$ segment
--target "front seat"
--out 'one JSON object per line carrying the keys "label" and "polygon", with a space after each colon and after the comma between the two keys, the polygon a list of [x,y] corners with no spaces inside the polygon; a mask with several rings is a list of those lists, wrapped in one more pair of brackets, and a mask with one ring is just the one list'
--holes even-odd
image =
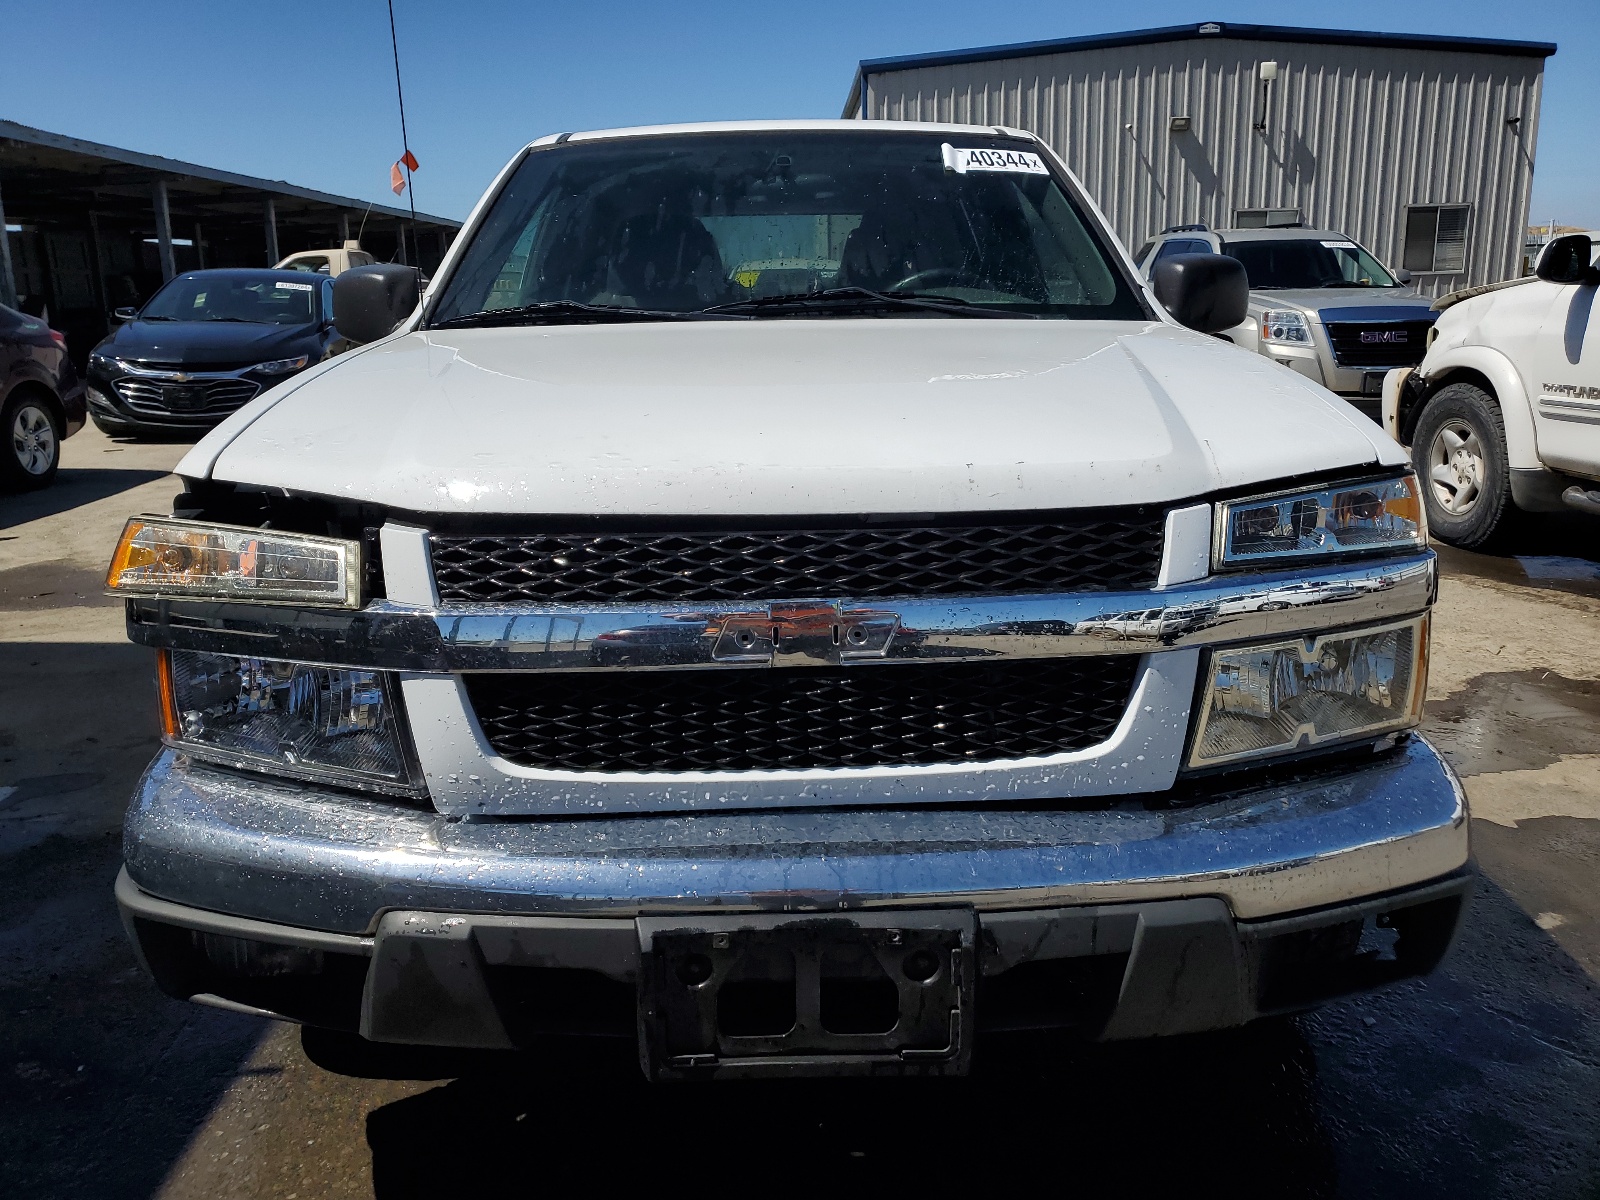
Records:
{"label": "front seat", "polygon": [[725,300],[726,282],[721,257],[713,237],[699,220],[688,214],[653,212],[630,216],[621,226],[611,263],[621,290],[640,306],[686,310]]}

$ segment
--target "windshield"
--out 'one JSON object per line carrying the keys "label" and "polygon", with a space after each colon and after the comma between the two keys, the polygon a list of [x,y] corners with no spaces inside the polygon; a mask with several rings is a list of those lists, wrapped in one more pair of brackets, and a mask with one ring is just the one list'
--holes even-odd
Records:
{"label": "windshield", "polygon": [[1305,238],[1289,240],[1227,241],[1222,251],[1244,264],[1251,289],[1312,289],[1328,287],[1402,287],[1364,248],[1349,240]]}
{"label": "windshield", "polygon": [[311,324],[315,319],[316,285],[310,282],[284,281],[270,276],[247,274],[192,274],[178,277],[159,291],[141,311],[141,318],[147,320],[202,321],[228,321],[288,325]]}
{"label": "windshield", "polygon": [[564,145],[530,153],[498,197],[430,315],[430,322],[469,323],[472,315],[547,306],[540,319],[594,319],[594,307],[672,315],[731,305],[751,316],[854,315],[860,308],[773,304],[775,298],[820,296],[857,305],[894,293],[944,302],[887,308],[886,315],[958,315],[962,307],[1026,315],[1138,321],[1148,315],[1091,221],[1028,146],[1016,139],[885,133],[807,133],[780,131],[634,138]]}

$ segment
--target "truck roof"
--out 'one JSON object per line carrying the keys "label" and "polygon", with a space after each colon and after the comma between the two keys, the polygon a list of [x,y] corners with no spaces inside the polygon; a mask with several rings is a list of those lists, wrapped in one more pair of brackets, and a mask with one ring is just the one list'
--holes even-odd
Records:
{"label": "truck roof", "polygon": [[1353,240],[1347,234],[1338,231],[1298,227],[1274,226],[1276,227],[1221,229],[1211,231],[1221,238],[1232,241],[1290,241],[1312,239],[1321,239],[1345,241]]}
{"label": "truck roof", "polygon": [[976,125],[948,123],[880,121],[866,122],[852,119],[787,119],[683,123],[595,130],[543,136],[528,144],[530,149],[556,143],[683,134],[759,131],[782,132],[859,132],[865,131],[943,133],[990,137],[1005,136],[1037,141],[1035,134],[1018,129],[994,125]]}

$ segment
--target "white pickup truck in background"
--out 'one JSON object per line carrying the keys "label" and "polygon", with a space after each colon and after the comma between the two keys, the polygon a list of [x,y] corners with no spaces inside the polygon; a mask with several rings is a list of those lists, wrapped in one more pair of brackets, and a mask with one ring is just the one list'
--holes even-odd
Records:
{"label": "white pickup truck in background", "polygon": [[1383,425],[1393,438],[1411,446],[1415,468],[1422,479],[1430,529],[1442,540],[1468,548],[1489,542],[1511,512],[1554,512],[1573,509],[1600,516],[1600,333],[1593,314],[1600,271],[1594,261],[1600,231],[1558,237],[1547,245],[1532,277],[1469,289],[1442,298],[1433,306],[1441,311],[1421,366],[1391,371],[1384,382]]}

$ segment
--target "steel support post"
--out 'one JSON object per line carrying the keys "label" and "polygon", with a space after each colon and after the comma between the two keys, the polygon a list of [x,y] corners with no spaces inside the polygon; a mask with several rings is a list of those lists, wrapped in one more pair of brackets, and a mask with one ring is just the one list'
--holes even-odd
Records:
{"label": "steel support post", "polygon": [[274,267],[280,259],[276,222],[275,201],[270,196],[265,199],[264,212],[264,226],[267,267]]}
{"label": "steel support post", "polygon": [[206,266],[202,238],[202,225],[197,221],[194,226],[193,237],[197,269],[205,269]]}
{"label": "steel support post", "polygon": [[338,220],[338,237],[340,246],[350,239],[350,221],[348,213],[340,212]]}
{"label": "steel support post", "polygon": [[6,230],[6,223],[3,198],[3,193],[0,193],[0,304],[15,308],[18,300],[9,241],[9,234]]}
{"label": "steel support post", "polygon": [[158,249],[163,281],[170,281],[176,274],[172,237],[167,183],[163,178],[153,184],[152,195],[156,224]]}
{"label": "steel support post", "polygon": [[95,278],[97,302],[104,316],[109,320],[109,311],[112,306],[106,283],[106,267],[104,247],[98,214],[91,210],[89,214],[89,231],[95,270]]}

